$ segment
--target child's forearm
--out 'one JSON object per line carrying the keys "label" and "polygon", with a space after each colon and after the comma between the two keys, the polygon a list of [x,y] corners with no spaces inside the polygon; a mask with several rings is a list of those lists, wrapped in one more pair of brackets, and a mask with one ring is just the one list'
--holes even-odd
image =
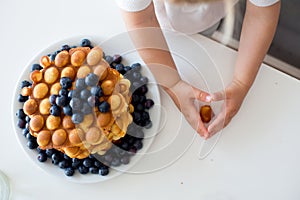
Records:
{"label": "child's forearm", "polygon": [[168,88],[175,84],[180,79],[177,71],[176,66],[170,53],[165,39],[163,34],[161,30],[155,14],[153,3],[151,3],[146,9],[138,12],[127,12],[123,11],[122,15],[131,38],[142,59],[149,67],[159,83],[159,84]]}
{"label": "child's forearm", "polygon": [[280,9],[280,2],[268,7],[258,7],[247,1],[247,7],[243,24],[240,42],[235,68],[234,76],[233,81],[237,82],[246,88],[248,91],[256,77],[256,76],[260,66],[266,54],[274,36],[274,35],[278,21]]}

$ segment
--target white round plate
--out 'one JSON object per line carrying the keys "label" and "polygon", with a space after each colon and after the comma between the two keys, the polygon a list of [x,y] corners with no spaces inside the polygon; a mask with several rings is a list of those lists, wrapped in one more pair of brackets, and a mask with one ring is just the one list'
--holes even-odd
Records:
{"label": "white round plate", "polygon": [[75,45],[78,46],[83,38],[91,39],[92,45],[98,45],[102,47],[106,55],[111,55],[118,54],[122,55],[123,59],[122,63],[127,64],[132,64],[138,62],[142,64],[142,74],[149,79],[147,98],[152,98],[156,105],[160,105],[160,96],[158,87],[152,74],[142,61],[132,44],[130,39],[126,34],[120,37],[116,36],[108,40],[95,36],[79,36],[66,39],[55,43],[46,48],[39,53],[26,65],[24,63],[24,69],[16,84],[14,96],[12,104],[12,116],[13,126],[15,130],[15,134],[20,145],[28,157],[39,167],[46,172],[54,176],[66,179],[73,182],[82,183],[91,183],[105,181],[113,178],[124,173],[135,164],[139,161],[153,142],[156,134],[159,128],[160,116],[160,109],[150,109],[149,113],[153,124],[150,129],[144,129],[145,137],[143,141],[143,147],[136,155],[132,156],[129,164],[118,167],[110,168],[110,173],[106,176],[102,176],[89,173],[85,175],[81,175],[76,169],[74,176],[68,177],[64,174],[64,171],[57,166],[53,165],[49,159],[44,163],[39,162],[37,159],[38,151],[29,149],[26,144],[27,140],[23,135],[21,129],[17,125],[17,121],[16,112],[21,108],[23,104],[18,102],[18,96],[21,90],[20,85],[23,80],[30,80],[29,76],[30,74],[31,65],[35,63],[39,63],[40,58],[45,55],[52,53],[61,48],[62,45],[67,44],[71,46]]}

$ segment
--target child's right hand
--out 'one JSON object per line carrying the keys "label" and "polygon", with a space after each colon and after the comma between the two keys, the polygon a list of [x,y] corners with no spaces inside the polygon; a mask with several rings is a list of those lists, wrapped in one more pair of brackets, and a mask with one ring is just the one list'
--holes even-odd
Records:
{"label": "child's right hand", "polygon": [[195,100],[201,101],[207,103],[211,102],[211,96],[207,93],[197,88],[196,88],[182,80],[179,80],[175,85],[169,88],[165,89],[167,92],[171,97],[178,108],[182,113],[185,117],[188,122],[192,127],[195,130],[203,137],[208,137],[208,131],[201,120],[200,116],[199,111],[194,104]]}

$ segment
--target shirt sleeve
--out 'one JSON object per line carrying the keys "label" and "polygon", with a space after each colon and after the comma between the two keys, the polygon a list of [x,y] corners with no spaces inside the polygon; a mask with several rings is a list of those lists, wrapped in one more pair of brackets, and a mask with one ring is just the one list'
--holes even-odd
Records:
{"label": "shirt sleeve", "polygon": [[143,10],[149,6],[152,1],[153,0],[115,0],[118,6],[122,9],[129,12],[135,12]]}
{"label": "shirt sleeve", "polygon": [[281,0],[250,0],[250,2],[257,6],[261,7],[265,7],[270,6],[280,1]]}

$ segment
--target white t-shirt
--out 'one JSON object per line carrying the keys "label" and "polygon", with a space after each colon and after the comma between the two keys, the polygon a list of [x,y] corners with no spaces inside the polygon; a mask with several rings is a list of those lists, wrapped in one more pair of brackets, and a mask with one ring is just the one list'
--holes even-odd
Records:
{"label": "white t-shirt", "polygon": [[[226,0],[216,1],[204,3],[200,3],[196,6],[193,4],[186,3],[184,4],[176,4],[170,3],[166,0],[116,0],[117,3],[120,8],[129,12],[135,12],[140,11],[148,7],[152,1],[153,1],[155,9],[156,15],[161,26],[166,29],[170,29],[174,30],[188,34],[198,33],[203,31],[210,27],[216,23],[221,19],[226,16],[227,12],[239,1],[237,0]],[[250,0],[250,2],[257,6],[263,7],[273,5],[280,0]]]}

